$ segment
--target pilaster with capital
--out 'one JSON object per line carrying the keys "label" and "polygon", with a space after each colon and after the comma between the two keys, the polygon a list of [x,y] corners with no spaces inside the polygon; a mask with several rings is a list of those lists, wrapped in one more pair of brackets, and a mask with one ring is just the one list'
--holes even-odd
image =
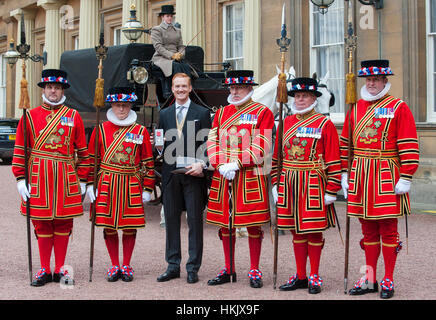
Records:
{"label": "pilaster with capital", "polygon": [[99,0],[80,0],[80,10],[79,33],[79,49],[94,48],[98,44],[99,40],[100,25],[99,12]]}
{"label": "pilaster with capital", "polygon": [[245,0],[244,5],[244,40],[243,44],[244,60],[244,69],[249,69],[254,71],[254,77],[260,81],[261,77],[261,0]]}
{"label": "pilaster with capital", "polygon": [[47,53],[47,64],[44,68],[59,68],[61,55],[64,50],[64,35],[65,33],[61,26],[61,16],[59,10],[61,6],[65,4],[65,0],[38,0],[37,5],[43,8],[46,12],[45,37],[45,46]]}

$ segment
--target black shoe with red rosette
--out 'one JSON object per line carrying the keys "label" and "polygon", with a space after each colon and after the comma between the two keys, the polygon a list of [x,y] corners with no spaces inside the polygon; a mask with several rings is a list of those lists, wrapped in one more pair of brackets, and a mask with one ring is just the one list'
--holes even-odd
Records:
{"label": "black shoe with red rosette", "polygon": [[133,280],[133,275],[134,271],[132,267],[129,265],[123,265],[121,268],[121,277],[122,281],[127,282],[129,282]]}
{"label": "black shoe with red rosette", "polygon": [[380,293],[380,298],[384,299],[388,299],[393,297],[394,293],[394,284],[392,280],[385,278],[380,283],[381,292]]}
{"label": "black shoe with red rosette", "polygon": [[248,274],[248,275],[250,282],[250,287],[255,288],[260,288],[263,286],[262,277],[262,273],[257,269],[252,269]]}
{"label": "black shoe with red rosette", "polygon": [[363,295],[369,293],[373,293],[378,292],[378,284],[376,280],[374,283],[370,282],[369,281],[366,276],[365,276],[356,282],[353,288],[349,290],[349,294],[352,295]]}
{"label": "black shoe with red rosette", "polygon": [[52,275],[51,273],[47,273],[45,268],[42,268],[38,270],[38,271],[34,276],[34,278],[32,282],[31,281],[31,286],[39,287],[44,285],[47,283],[52,282]]}

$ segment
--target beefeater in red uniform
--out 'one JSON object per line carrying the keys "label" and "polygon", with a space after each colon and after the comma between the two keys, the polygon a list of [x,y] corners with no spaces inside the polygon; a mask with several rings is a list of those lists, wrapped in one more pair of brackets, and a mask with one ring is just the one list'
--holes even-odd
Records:
{"label": "beefeater in red uniform", "polygon": [[[105,101],[112,106],[107,112],[107,121],[98,126],[99,134],[97,163],[98,167],[98,183],[97,183],[96,197],[93,189],[94,177],[91,171],[88,180],[87,194],[94,206],[96,202],[96,214],[95,225],[102,228],[105,242],[112,264],[107,273],[107,280],[112,283],[120,278],[127,282],[132,281],[134,271],[130,264],[136,240],[137,229],[145,227],[145,215],[143,202],[149,202],[154,186],[154,166],[152,148],[148,131],[144,126],[136,123],[137,115],[132,109],[137,98],[132,87],[113,87],[109,91]],[[89,144],[89,154],[93,164],[95,157],[95,149],[96,129],[94,129]],[[120,266],[119,257],[119,241],[118,230],[122,230],[123,262]]]}
{"label": "beefeater in red uniform", "polygon": [[[262,274],[259,269],[259,263],[263,233],[260,225],[270,222],[270,211],[266,176],[263,170],[264,158],[271,148],[271,139],[274,120],[272,112],[265,106],[251,101],[252,86],[256,85],[253,76],[253,72],[248,70],[227,71],[224,85],[230,87],[229,105],[218,110],[214,118],[212,128],[209,134],[207,145],[210,163],[215,169],[210,189],[207,213],[207,223],[219,226],[219,235],[222,241],[225,259],[225,267],[216,278],[209,280],[208,285],[219,285],[230,281],[230,262],[234,267],[235,228],[246,227],[249,237],[249,244],[251,265],[249,273],[250,286],[254,288],[262,288]],[[229,234],[229,184],[232,191],[232,238]],[[230,237],[232,241],[232,257],[230,257]]]}
{"label": "beefeater in red uniform", "polygon": [[[284,230],[291,230],[293,237],[293,247],[297,271],[284,285],[280,286],[280,290],[287,291],[303,288],[308,288],[308,293],[315,294],[320,292],[323,281],[319,274],[319,268],[322,249],[324,245],[323,231],[330,227],[335,226],[335,209],[333,203],[336,199],[336,193],[341,189],[341,169],[338,133],[333,123],[325,116],[316,112],[317,97],[323,94],[317,90],[318,85],[316,80],[309,78],[297,78],[292,81],[292,88],[287,94],[295,98],[291,108],[293,115],[286,117],[284,121],[282,151],[278,150],[278,137],[276,138],[271,173],[272,192],[274,200],[277,204],[278,228]],[[278,152],[283,152],[283,164],[279,182],[277,178]],[[306,274],[306,264],[309,256],[311,269],[309,279]]]}
{"label": "beefeater in red uniform", "polygon": [[[344,128],[340,137],[342,168],[342,184],[344,195],[348,197],[348,216],[360,218],[363,236],[361,246],[365,253],[367,267],[365,276],[348,292],[352,295],[359,295],[378,291],[378,284],[376,279],[377,263],[381,251],[384,259],[385,273],[381,284],[380,298],[391,298],[394,293],[393,276],[397,255],[402,246],[397,229],[398,218],[411,214],[409,192],[413,175],[419,166],[419,148],[415,123],[412,113],[405,102],[392,96],[388,92],[391,86],[387,77],[393,75],[388,60],[363,60],[358,76],[366,78],[366,85],[361,88],[361,99],[353,109],[346,116]],[[352,156],[351,172],[348,177],[348,142],[351,138]],[[351,134],[347,127],[351,120]]]}
{"label": "beefeater in red uniform", "polygon": [[[42,71],[42,78],[38,85],[42,90],[43,104],[30,110],[27,117],[27,138],[23,132],[23,119],[19,121],[12,165],[12,171],[18,182],[17,187],[22,198],[21,205],[21,213],[26,216],[26,208],[25,201],[30,201],[30,213],[38,243],[41,267],[30,284],[33,286],[41,286],[52,281],[72,284],[73,280],[69,276],[67,271],[63,268],[66,255],[69,237],[72,231],[73,223],[73,218],[83,215],[82,196],[86,190],[86,179],[91,168],[89,159],[83,122],[78,112],[64,105],[65,98],[64,92],[70,85],[67,79],[67,73],[57,69],[47,69]],[[26,187],[24,177],[24,139],[28,139],[29,160],[28,164],[30,185]],[[51,253],[54,248],[55,268],[52,276],[50,265]]]}

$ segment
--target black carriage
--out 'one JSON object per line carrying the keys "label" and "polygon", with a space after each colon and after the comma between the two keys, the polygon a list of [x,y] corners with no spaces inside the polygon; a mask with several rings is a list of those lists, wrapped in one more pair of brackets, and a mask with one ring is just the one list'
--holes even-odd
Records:
{"label": "black carriage", "polygon": [[[133,43],[129,44],[109,47],[106,58],[103,62],[103,74],[105,94],[110,87],[121,86],[134,86],[138,101],[135,109],[138,115],[138,122],[148,128],[149,132],[153,131],[159,120],[159,111],[173,102],[173,97],[164,100],[161,86],[160,77],[164,75],[161,70],[150,61],[155,51],[152,44]],[[61,55],[60,68],[68,72],[68,77],[71,87],[65,91],[67,105],[79,111],[84,122],[86,134],[89,140],[92,131],[95,126],[96,114],[94,106],[95,85],[98,72],[98,62],[94,48],[80,50],[66,51]],[[217,63],[222,66],[220,71],[205,71],[204,52],[202,48],[197,46],[186,46],[185,60],[195,72],[195,76],[192,81],[193,89],[190,96],[191,100],[198,104],[210,109],[212,113],[222,106],[227,104],[228,90],[222,86],[225,71],[229,65],[225,63]],[[157,178],[159,176],[161,162],[156,153],[155,161]],[[106,120],[105,111],[101,115],[102,122]]]}
{"label": "black carriage", "polygon": [[[150,61],[155,51],[152,44],[132,43],[124,45],[108,47],[107,57],[103,62],[103,74],[105,90],[115,86],[134,86],[138,99],[137,109],[139,122],[149,128],[158,122],[159,110],[172,103],[172,98],[164,100],[159,79],[163,74],[161,70]],[[98,62],[94,48],[63,52],[59,67],[67,72],[71,86],[65,93],[67,99],[66,104],[79,111],[84,120],[87,133],[95,126],[95,110],[93,105]],[[225,63],[217,63],[222,66],[220,71],[205,71],[204,52],[202,48],[197,46],[186,46],[186,61],[195,72],[196,76],[193,80],[193,91],[190,98],[195,102],[214,111],[223,105],[227,104],[228,91],[221,85],[224,78],[224,73],[229,65]]]}

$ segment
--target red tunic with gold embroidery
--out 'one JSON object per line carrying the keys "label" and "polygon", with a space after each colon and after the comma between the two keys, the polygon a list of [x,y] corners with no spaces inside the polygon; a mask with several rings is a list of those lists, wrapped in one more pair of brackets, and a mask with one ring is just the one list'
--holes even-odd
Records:
{"label": "red tunic with gold embroidery", "polygon": [[348,206],[348,215],[368,219],[377,219],[397,217],[410,213],[409,194],[395,195],[395,186],[400,178],[411,180],[419,165],[419,148],[415,123],[412,113],[406,103],[387,94],[386,96],[374,102],[359,100],[356,106],[347,114],[340,140],[342,167],[343,172],[348,171],[348,156],[349,122],[351,117],[351,129],[353,133],[351,143],[352,156],[351,171],[349,175]]}
{"label": "red tunic with gold embroidery", "polygon": [[[207,223],[228,227],[229,217],[229,183],[231,184],[232,194],[232,215],[234,227],[261,225],[270,221],[267,181],[263,167],[265,158],[271,147],[272,128],[274,124],[273,113],[264,105],[250,101],[239,107],[232,105],[219,109],[215,115],[212,127],[207,142],[208,154],[211,165],[215,168],[210,189],[207,214]],[[230,182],[223,177],[218,170],[221,165],[234,161],[238,162],[239,168],[234,179]]]}
{"label": "red tunic with gold embroidery", "polygon": [[[335,125],[326,117],[313,111],[305,116],[293,115],[285,118],[283,128],[283,163],[278,190],[277,215],[279,229],[291,229],[298,233],[319,232],[335,225],[335,209],[333,204],[326,206],[324,202],[324,194],[335,196],[341,187],[341,170],[339,140]],[[273,185],[277,184],[278,137],[275,142],[274,153],[272,163],[271,181]]]}
{"label": "red tunic with gold embroidery", "polygon": [[[54,109],[43,105],[27,111],[27,132],[29,159],[29,181],[31,186],[30,195],[30,214],[32,219],[41,220],[47,220],[57,218],[72,218],[83,214],[80,181],[85,182],[91,169],[83,122],[78,112],[65,106]],[[24,179],[24,144],[23,117],[18,125],[12,165],[12,171],[18,181]],[[25,202],[21,201],[21,213],[26,214]]]}
{"label": "red tunic with gold embroidery", "polygon": [[[142,191],[152,192],[154,187],[154,165],[150,137],[145,127],[135,123],[129,126],[122,127],[107,121],[99,126],[98,161],[98,171],[96,219],[96,225],[112,229],[139,228],[145,226],[145,216],[142,198]],[[95,143],[96,131],[94,128],[89,144],[89,153],[93,164],[95,157]],[[93,183],[93,171],[88,177],[88,184]]]}

